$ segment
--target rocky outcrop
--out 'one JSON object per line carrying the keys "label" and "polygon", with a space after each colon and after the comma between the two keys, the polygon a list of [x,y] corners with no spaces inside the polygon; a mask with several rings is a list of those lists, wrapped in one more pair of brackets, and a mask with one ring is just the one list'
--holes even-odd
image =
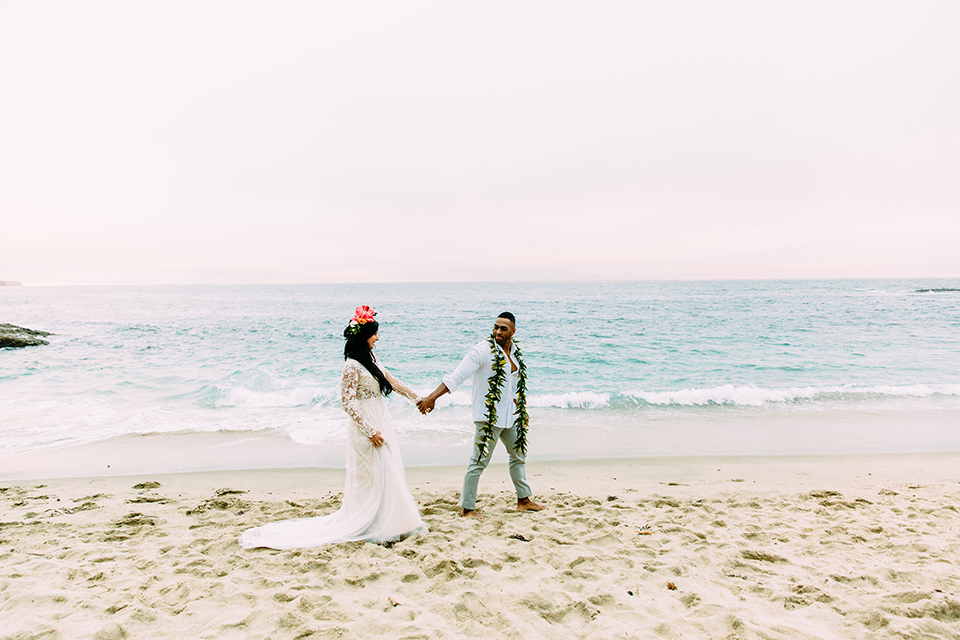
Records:
{"label": "rocky outcrop", "polygon": [[919,289],[915,291],[918,293],[935,293],[956,292],[960,292],[960,289],[954,288],[935,288],[933,289]]}
{"label": "rocky outcrop", "polygon": [[49,342],[43,338],[52,334],[48,332],[33,330],[10,324],[0,324],[0,348],[16,348],[30,346],[46,345]]}

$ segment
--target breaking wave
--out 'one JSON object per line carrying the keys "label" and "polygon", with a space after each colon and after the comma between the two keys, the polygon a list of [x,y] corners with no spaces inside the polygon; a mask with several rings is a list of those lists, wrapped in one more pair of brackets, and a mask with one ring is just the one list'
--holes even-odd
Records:
{"label": "breaking wave", "polygon": [[616,394],[578,391],[558,394],[546,394],[531,396],[527,404],[532,407],[551,407],[565,409],[595,409],[608,407],[621,408],[652,406],[694,407],[699,406],[755,406],[802,404],[820,402],[866,401],[897,398],[952,397],[960,397],[960,384],[945,385],[872,386],[868,387],[845,386],[766,388],[756,386],[723,385],[714,387],[656,391],[639,390],[621,394]]}

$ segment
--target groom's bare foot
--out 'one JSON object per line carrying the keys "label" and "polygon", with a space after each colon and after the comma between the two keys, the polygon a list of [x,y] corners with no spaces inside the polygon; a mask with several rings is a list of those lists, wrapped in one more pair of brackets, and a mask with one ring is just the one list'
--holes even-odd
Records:
{"label": "groom's bare foot", "polygon": [[464,509],[460,517],[466,517],[473,518],[479,520],[485,520],[485,516],[484,516],[475,510]]}
{"label": "groom's bare foot", "polygon": [[517,511],[539,511],[544,510],[548,507],[535,503],[528,497],[517,500]]}

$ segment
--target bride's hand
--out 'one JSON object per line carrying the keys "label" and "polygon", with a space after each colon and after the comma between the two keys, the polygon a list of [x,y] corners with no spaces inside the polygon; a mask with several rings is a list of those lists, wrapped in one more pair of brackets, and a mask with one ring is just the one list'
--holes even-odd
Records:
{"label": "bride's hand", "polygon": [[379,447],[383,445],[384,439],[379,431],[369,438],[374,447]]}

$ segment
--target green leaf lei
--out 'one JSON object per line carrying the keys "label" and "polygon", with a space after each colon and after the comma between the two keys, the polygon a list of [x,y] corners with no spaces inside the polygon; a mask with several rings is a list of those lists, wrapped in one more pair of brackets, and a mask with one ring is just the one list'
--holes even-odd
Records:
{"label": "green leaf lei", "polygon": [[[488,391],[485,397],[486,415],[477,440],[479,459],[483,459],[488,443],[494,439],[493,430],[497,423],[497,403],[501,400],[503,387],[506,377],[506,357],[498,347],[492,334],[488,339],[493,357],[492,369],[493,373],[488,379]],[[522,356],[519,344],[513,341],[518,370],[516,393],[516,407],[513,424],[517,431],[515,447],[522,455],[526,454],[526,439],[529,417],[526,408],[526,369]]]}

